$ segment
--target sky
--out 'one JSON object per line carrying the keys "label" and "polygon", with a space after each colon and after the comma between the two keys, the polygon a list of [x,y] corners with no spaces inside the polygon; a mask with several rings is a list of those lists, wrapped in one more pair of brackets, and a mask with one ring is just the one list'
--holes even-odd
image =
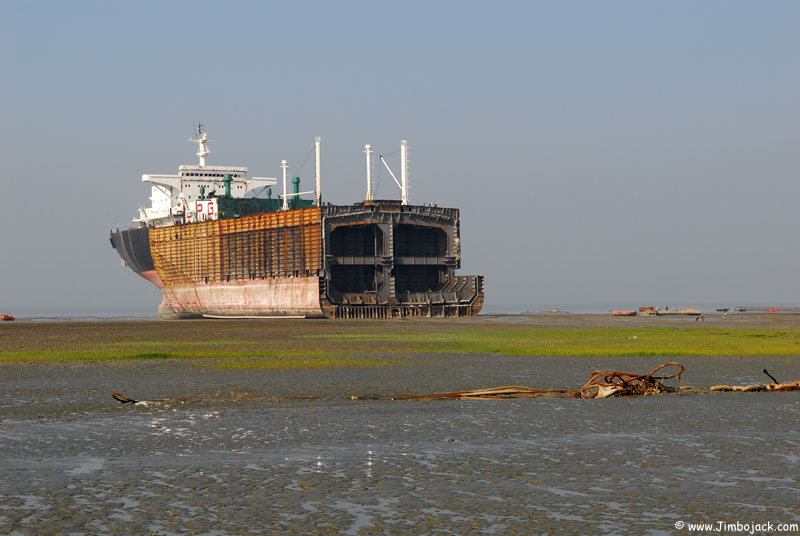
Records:
{"label": "sky", "polygon": [[[0,8],[0,311],[155,311],[161,292],[121,264],[107,237],[113,227],[125,228],[150,195],[143,173],[176,173],[178,165],[196,163],[196,146],[187,142],[197,121],[204,123],[212,141],[208,165],[246,165],[254,176],[279,177],[282,158],[313,189],[313,158],[299,171],[317,136],[322,137],[323,200],[344,205],[365,199],[365,143],[369,143],[398,169],[400,139],[409,140],[411,202],[461,208],[462,274],[483,274],[486,279],[486,310],[579,304],[692,306],[700,303],[800,305],[798,229],[800,225],[800,117],[799,2],[743,2],[529,1],[149,2],[33,2],[5,0]],[[399,191],[385,171],[378,178],[376,198],[399,198]]]}

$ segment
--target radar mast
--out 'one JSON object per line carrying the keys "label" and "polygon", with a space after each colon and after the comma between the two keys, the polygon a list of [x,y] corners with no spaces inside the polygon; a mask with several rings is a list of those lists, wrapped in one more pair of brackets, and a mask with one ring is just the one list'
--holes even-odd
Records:
{"label": "radar mast", "polygon": [[197,135],[197,139],[190,139],[187,141],[194,143],[198,143],[198,152],[196,153],[199,158],[199,167],[205,167],[206,163],[205,159],[210,155],[210,151],[207,145],[209,140],[205,131],[204,133],[204,125],[199,123],[196,125]]}

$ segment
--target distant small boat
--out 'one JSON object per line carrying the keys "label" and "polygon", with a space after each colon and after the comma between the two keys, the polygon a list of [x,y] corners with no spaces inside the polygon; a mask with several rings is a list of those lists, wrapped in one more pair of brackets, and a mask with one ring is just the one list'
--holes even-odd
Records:
{"label": "distant small boat", "polygon": [[716,310],[717,312],[721,312],[725,313],[729,311],[729,308],[717,308]]}
{"label": "distant small boat", "polygon": [[778,312],[778,308],[768,308],[767,311],[769,313],[776,313]]}
{"label": "distant small boat", "polygon": [[687,315],[691,315],[698,316],[702,314],[700,310],[693,308],[684,308],[679,311],[679,314]]}
{"label": "distant small boat", "polygon": [[563,312],[559,309],[547,309],[546,312],[549,313],[560,313]]}
{"label": "distant small boat", "polygon": [[637,315],[637,311],[633,310],[629,310],[625,311],[612,311],[613,316],[635,316]]}
{"label": "distant small boat", "polygon": [[17,318],[16,317],[15,315],[2,314],[1,316],[0,314],[0,320],[5,321],[13,321]]}

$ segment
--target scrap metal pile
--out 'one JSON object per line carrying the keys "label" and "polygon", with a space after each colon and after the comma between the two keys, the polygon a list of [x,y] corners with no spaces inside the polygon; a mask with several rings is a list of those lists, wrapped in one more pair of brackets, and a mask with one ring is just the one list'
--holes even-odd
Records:
{"label": "scrap metal pile", "polygon": [[[663,380],[676,379],[680,382],[680,376],[685,370],[684,366],[675,362],[670,362],[661,365],[649,373],[645,375],[625,372],[607,371],[592,372],[588,382],[578,391],[553,389],[541,390],[520,386],[505,386],[487,389],[444,393],[366,397],[350,397],[354,399],[391,399],[395,400],[410,399],[449,398],[484,399],[551,397],[578,398],[607,398],[617,396],[643,396],[677,391],[683,388],[664,385]],[[655,376],[656,372],[668,367],[679,367],[678,371],[669,375]]]}
{"label": "scrap metal pile", "polygon": [[[800,391],[800,381],[788,383],[779,383],[765,370],[774,383],[742,386],[717,385],[710,388],[697,388],[690,386],[674,386],[665,384],[666,379],[679,381],[686,368],[681,363],[669,362],[661,365],[646,374],[612,371],[594,371],[585,385],[576,391],[551,389],[543,390],[520,386],[505,386],[478,390],[424,394],[407,394],[387,396],[374,396],[350,397],[354,400],[373,399],[390,399],[394,400],[447,398],[470,399],[538,398],[545,397],[580,398],[586,399],[645,396],[681,392],[687,394],[707,394],[718,391],[735,391],[739,392],[762,391]],[[668,374],[673,367],[678,368],[675,372]]]}
{"label": "scrap metal pile", "polygon": [[[678,391],[681,387],[673,387],[662,384],[664,380],[675,379],[679,382],[685,368],[682,364],[675,362],[671,362],[660,365],[648,374],[644,375],[623,372],[603,371],[592,373],[589,380],[577,393],[578,398],[606,398],[616,396],[644,396]],[[655,373],[667,367],[679,367],[678,371],[670,375],[655,376]]]}

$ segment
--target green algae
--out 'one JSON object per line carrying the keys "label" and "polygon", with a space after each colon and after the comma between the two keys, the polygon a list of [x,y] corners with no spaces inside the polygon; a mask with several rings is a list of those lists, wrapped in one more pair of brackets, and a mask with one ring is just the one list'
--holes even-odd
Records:
{"label": "green algae", "polygon": [[[277,336],[261,332],[241,330],[229,340],[222,339],[219,333],[208,333],[210,340],[194,339],[181,329],[163,333],[156,339],[132,340],[108,340],[115,335],[100,332],[75,334],[67,332],[61,338],[43,337],[37,341],[20,339],[16,346],[0,351],[0,363],[25,362],[157,360],[174,359],[216,360],[212,366],[247,369],[335,367],[340,366],[388,366],[399,363],[400,358],[387,359],[400,355],[405,362],[421,353],[440,355],[477,354],[536,357],[613,357],[658,356],[663,357],[706,356],[711,357],[780,356],[791,357],[800,355],[800,329],[725,328],[709,327],[618,327],[578,329],[516,329],[505,325],[476,327],[452,324],[426,325],[427,330],[398,332],[391,323],[377,324],[367,332],[360,324],[330,323],[338,332],[309,335],[297,330]],[[67,340],[67,334],[79,340]]]}
{"label": "green algae", "polygon": [[538,357],[624,357],[647,356],[679,357],[684,356],[800,356],[800,330],[688,328],[606,328],[581,330],[554,330],[550,329],[478,331],[472,330],[453,332],[410,334],[340,334],[319,336],[318,338],[334,342],[379,342],[394,346],[401,345],[414,352],[477,353]]}

